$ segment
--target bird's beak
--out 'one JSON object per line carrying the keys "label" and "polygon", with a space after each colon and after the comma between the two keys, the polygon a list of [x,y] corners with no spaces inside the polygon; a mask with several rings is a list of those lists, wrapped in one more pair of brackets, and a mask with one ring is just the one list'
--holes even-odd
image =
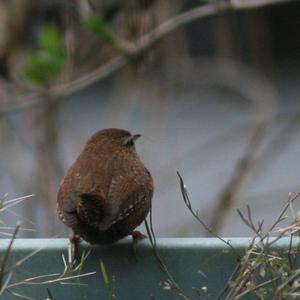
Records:
{"label": "bird's beak", "polygon": [[132,140],[134,141],[141,137],[141,134],[136,134],[132,136]]}
{"label": "bird's beak", "polygon": [[124,142],[123,140],[123,145],[130,145],[130,144],[135,142],[137,139],[141,137],[141,135],[139,134],[134,134],[136,135],[131,135],[125,138]]}

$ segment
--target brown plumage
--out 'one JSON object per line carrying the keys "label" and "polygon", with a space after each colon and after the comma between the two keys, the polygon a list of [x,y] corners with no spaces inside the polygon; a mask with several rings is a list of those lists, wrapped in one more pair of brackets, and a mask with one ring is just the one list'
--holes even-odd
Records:
{"label": "brown plumage", "polygon": [[136,152],[134,142],[141,135],[132,135],[127,131],[120,129],[105,129],[94,134],[88,141],[83,150],[66,174],[61,183],[58,194],[58,214],[60,219],[78,235],[91,244],[109,244],[133,233],[134,229],[143,222],[149,212],[153,191],[153,183],[151,175],[142,162]]}

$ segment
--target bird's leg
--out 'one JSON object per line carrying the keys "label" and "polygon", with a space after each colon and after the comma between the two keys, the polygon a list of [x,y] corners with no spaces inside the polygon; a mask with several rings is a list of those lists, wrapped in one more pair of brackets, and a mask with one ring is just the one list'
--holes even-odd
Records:
{"label": "bird's leg", "polygon": [[139,231],[136,230],[131,233],[131,235],[133,240],[132,243],[132,249],[133,257],[134,255],[136,262],[137,260],[137,246],[139,241],[144,239],[148,237],[146,236]]}
{"label": "bird's leg", "polygon": [[80,236],[73,231],[69,239],[70,241],[70,248],[69,263],[71,267],[75,267],[77,263],[78,262],[80,261],[79,252],[79,248]]}

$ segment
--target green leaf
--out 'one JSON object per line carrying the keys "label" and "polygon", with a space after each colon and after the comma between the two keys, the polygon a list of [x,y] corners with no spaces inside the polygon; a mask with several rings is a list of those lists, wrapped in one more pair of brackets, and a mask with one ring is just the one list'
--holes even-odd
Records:
{"label": "green leaf", "polygon": [[46,25],[41,31],[38,41],[38,50],[28,55],[24,70],[24,75],[25,79],[39,85],[47,83],[50,80],[54,80],[59,76],[63,69],[65,63],[66,57],[62,38],[60,33],[57,27],[53,25]]}
{"label": "green leaf", "polygon": [[114,44],[115,43],[114,38],[114,36],[110,26],[108,22],[104,20],[101,16],[95,14],[91,14],[83,20],[83,25],[91,32],[97,35],[103,39],[105,41],[110,44]]}
{"label": "green leaf", "polygon": [[46,52],[47,53],[55,55],[63,55],[64,51],[61,35],[58,29],[55,25],[51,24],[45,27],[44,27],[39,38],[39,44],[42,50]]}

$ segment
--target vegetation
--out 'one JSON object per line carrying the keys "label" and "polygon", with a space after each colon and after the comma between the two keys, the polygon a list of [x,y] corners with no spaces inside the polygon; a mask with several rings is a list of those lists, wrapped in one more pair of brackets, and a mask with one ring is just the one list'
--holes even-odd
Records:
{"label": "vegetation", "polygon": [[[13,246],[19,232],[23,230],[35,230],[30,228],[23,228],[19,222],[15,227],[8,227],[4,225],[0,228],[2,235],[10,237],[6,251],[0,259],[0,298],[4,297],[8,294],[14,295],[16,298],[29,299],[33,299],[15,291],[15,289],[25,285],[34,287],[38,285],[47,287],[48,299],[53,299],[49,286],[52,284],[57,283],[65,284],[71,281],[80,286],[80,278],[93,275],[97,272],[82,273],[82,268],[89,254],[82,253],[80,262],[75,268],[71,267],[70,257],[68,261],[62,253],[63,271],[60,273],[40,275],[18,281],[14,281],[13,278],[16,272],[21,268],[24,263],[32,258],[36,254],[45,249],[41,248],[34,251],[23,257],[12,264],[9,261],[13,251]],[[1,199],[0,218],[2,213],[21,202],[29,199],[33,197],[33,195],[26,196],[9,200]]]}
{"label": "vegetation", "polygon": [[[290,194],[287,202],[272,225],[268,228],[264,229],[264,221],[254,222],[250,207],[248,205],[246,215],[239,210],[237,211],[243,223],[253,231],[254,235],[251,242],[242,255],[240,255],[229,242],[218,235],[213,233],[210,229],[201,219],[199,211],[193,209],[191,202],[189,198],[187,188],[178,172],[183,199],[186,206],[196,220],[213,236],[221,240],[236,257],[237,262],[236,266],[223,289],[220,291],[216,299],[236,300],[241,299],[247,296],[256,296],[257,299],[298,299],[300,295],[300,287],[299,283],[300,275],[299,260],[300,248],[299,234],[300,232],[300,223],[299,218],[295,212],[292,204],[300,197],[300,192],[294,195]],[[210,292],[207,286],[203,286],[195,291],[199,295],[195,298],[186,295],[170,275],[167,268],[158,254],[154,244],[152,243],[159,262],[162,266],[162,270],[166,273],[167,279],[164,284],[164,288],[173,292],[185,300],[198,299],[208,299]],[[281,249],[273,246],[285,237],[289,237],[289,245],[288,249]],[[291,217],[286,216],[290,210]]]}

